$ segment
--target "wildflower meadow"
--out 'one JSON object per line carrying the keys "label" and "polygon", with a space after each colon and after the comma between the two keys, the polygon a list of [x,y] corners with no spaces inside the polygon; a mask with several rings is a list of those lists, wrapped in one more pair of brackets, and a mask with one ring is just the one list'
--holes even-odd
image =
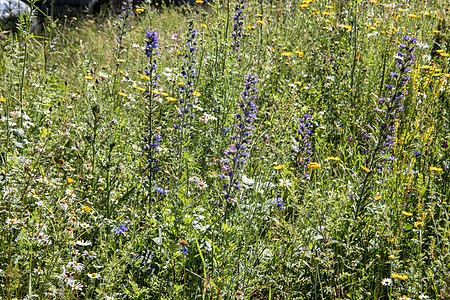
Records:
{"label": "wildflower meadow", "polygon": [[407,1],[376,0],[196,1],[190,5],[175,6],[145,2],[135,6],[126,0],[117,15],[105,8],[96,16],[58,18],[45,17],[40,29],[35,31],[35,10],[0,32],[0,299],[396,299],[450,299],[450,149],[450,5],[444,0]]}

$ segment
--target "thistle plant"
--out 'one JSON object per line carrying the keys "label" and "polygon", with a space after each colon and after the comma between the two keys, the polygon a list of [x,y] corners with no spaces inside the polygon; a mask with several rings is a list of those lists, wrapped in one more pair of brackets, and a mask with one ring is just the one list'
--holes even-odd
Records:
{"label": "thistle plant", "polygon": [[414,45],[418,39],[404,35],[399,46],[400,49],[395,56],[395,61],[396,71],[390,72],[391,82],[385,85],[388,96],[377,99],[381,107],[374,108],[378,114],[376,118],[378,130],[377,133],[371,135],[375,145],[360,150],[364,156],[364,163],[361,167],[364,175],[361,184],[358,189],[356,197],[356,205],[354,209],[354,219],[358,218],[364,212],[367,205],[371,203],[370,196],[370,191],[373,187],[372,183],[376,173],[374,172],[383,173],[389,171],[387,164],[395,159],[392,153],[395,143],[396,133],[398,126],[398,114],[403,111],[403,106],[402,101],[408,93],[406,86],[411,77],[408,75],[411,71],[411,67],[414,63]]}
{"label": "thistle plant", "polygon": [[240,179],[246,162],[250,155],[249,151],[252,143],[251,136],[254,128],[253,124],[255,120],[257,107],[254,102],[257,98],[257,93],[258,89],[256,85],[258,76],[247,73],[245,80],[245,85],[244,90],[241,94],[242,101],[237,104],[241,111],[233,115],[234,119],[234,125],[231,131],[229,128],[222,130],[225,133],[230,133],[229,137],[231,141],[224,153],[227,158],[222,160],[222,174],[219,176],[226,181],[223,185],[223,198],[228,201],[235,200],[237,192],[241,187]]}

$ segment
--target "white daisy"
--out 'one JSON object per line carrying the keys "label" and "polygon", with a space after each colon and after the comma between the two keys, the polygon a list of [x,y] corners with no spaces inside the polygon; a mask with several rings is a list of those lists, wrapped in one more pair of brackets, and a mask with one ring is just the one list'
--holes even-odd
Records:
{"label": "white daisy", "polygon": [[392,283],[392,279],[390,278],[384,278],[381,283],[382,283],[383,286],[390,286]]}

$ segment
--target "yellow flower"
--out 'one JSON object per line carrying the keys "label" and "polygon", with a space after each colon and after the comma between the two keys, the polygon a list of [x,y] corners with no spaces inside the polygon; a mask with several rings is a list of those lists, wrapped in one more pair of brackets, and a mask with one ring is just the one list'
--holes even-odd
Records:
{"label": "yellow flower", "polygon": [[119,63],[123,63],[127,61],[124,59],[117,59],[116,61]]}
{"label": "yellow flower", "polygon": [[200,97],[201,95],[199,92],[195,91],[191,94],[196,97]]}
{"label": "yellow flower", "polygon": [[295,81],[294,80],[294,84],[299,85],[303,84],[301,83],[303,82]]}
{"label": "yellow flower", "polygon": [[362,166],[361,167],[365,172],[370,173],[371,172],[370,169],[366,168],[368,167]]}
{"label": "yellow flower", "polygon": [[301,3],[300,8],[307,8],[308,6],[308,4],[302,4]]}
{"label": "yellow flower", "polygon": [[370,2],[374,4],[378,3],[377,2],[377,0],[371,0]]}
{"label": "yellow flower", "polygon": [[67,182],[70,184],[74,182],[75,181],[71,178],[67,178]]}
{"label": "yellow flower", "polygon": [[304,55],[304,53],[300,51],[295,51],[293,52],[299,56],[299,57],[303,57]]}
{"label": "yellow flower", "polygon": [[196,0],[196,3],[201,4],[204,2],[201,0]]}
{"label": "yellow flower", "polygon": [[292,53],[290,52],[283,52],[282,51],[281,56],[289,57],[292,56]]}
{"label": "yellow flower", "polygon": [[127,97],[129,96],[125,93],[121,92],[118,93],[120,96]]}
{"label": "yellow flower", "polygon": [[141,75],[141,79],[143,80],[150,81],[150,77],[149,77],[145,75]]}
{"label": "yellow flower", "polygon": [[200,26],[206,29],[207,27],[207,25],[205,24],[201,24]]}
{"label": "yellow flower", "polygon": [[409,14],[408,16],[412,18],[419,18],[419,16],[414,14]]}
{"label": "yellow flower", "polygon": [[408,276],[407,275],[403,275],[394,273],[391,273],[391,277],[399,279],[404,280],[408,279]]}
{"label": "yellow flower", "polygon": [[89,213],[94,210],[88,206],[83,205],[83,209],[85,212]]}
{"label": "yellow flower", "polygon": [[264,25],[264,22],[262,20],[258,20],[256,23],[260,25]]}
{"label": "yellow flower", "polygon": [[156,95],[159,95],[160,93],[160,92],[156,90],[152,90],[151,92]]}
{"label": "yellow flower", "polygon": [[167,93],[163,92],[161,92],[161,95],[165,97],[169,96],[168,95]]}
{"label": "yellow flower", "polygon": [[418,228],[419,226],[423,226],[423,222],[418,221],[414,223],[414,227]]}
{"label": "yellow flower", "polygon": [[313,163],[310,163],[306,166],[310,169],[317,169],[321,167],[321,166],[320,164],[316,162],[311,162]]}
{"label": "yellow flower", "polygon": [[324,6],[328,9],[332,9],[334,7],[330,5],[329,5]]}
{"label": "yellow flower", "polygon": [[286,166],[284,165],[279,165],[272,167],[276,170],[280,170],[284,168]]}
{"label": "yellow flower", "polygon": [[167,97],[166,99],[171,102],[173,102],[177,100],[176,98],[172,97]]}
{"label": "yellow flower", "polygon": [[90,80],[94,79],[93,78],[92,76],[88,75],[87,76],[86,74],[85,79]]}
{"label": "yellow flower", "polygon": [[395,258],[395,256],[391,254],[392,255],[390,255],[387,257],[391,260],[394,260]]}
{"label": "yellow flower", "polygon": [[441,53],[438,53],[443,57],[449,57],[450,55],[449,53],[443,53],[445,52]]}
{"label": "yellow flower", "polygon": [[350,31],[352,29],[350,25],[342,25],[342,28],[348,30],[346,31]]}
{"label": "yellow flower", "polygon": [[77,18],[75,17],[71,18],[74,20],[77,20]]}
{"label": "yellow flower", "polygon": [[249,24],[246,28],[246,30],[253,30],[256,28],[254,27],[250,25]]}
{"label": "yellow flower", "polygon": [[442,168],[434,167],[430,167],[429,169],[430,171],[434,171],[439,172],[444,170]]}
{"label": "yellow flower", "polygon": [[136,8],[136,12],[139,13],[143,13],[145,10],[142,8]]}
{"label": "yellow flower", "polygon": [[336,161],[340,161],[340,158],[339,157],[335,157],[331,156],[326,158],[328,159],[326,160]]}
{"label": "yellow flower", "polygon": [[401,213],[406,216],[413,216],[413,213],[412,213],[406,211],[402,211]]}
{"label": "yellow flower", "polygon": [[0,102],[6,102],[6,98],[4,98],[0,97]]}
{"label": "yellow flower", "polygon": [[375,196],[374,199],[376,201],[380,200],[382,198],[379,194],[378,196]]}

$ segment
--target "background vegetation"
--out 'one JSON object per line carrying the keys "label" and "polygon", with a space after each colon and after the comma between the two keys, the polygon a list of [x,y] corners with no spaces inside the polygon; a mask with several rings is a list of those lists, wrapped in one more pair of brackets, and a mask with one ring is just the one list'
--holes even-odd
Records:
{"label": "background vegetation", "polygon": [[190,7],[125,6],[117,18],[47,20],[39,34],[30,32],[31,18],[20,18],[16,33],[3,33],[0,38],[0,224],[0,299],[326,299],[450,299],[449,242],[449,128],[450,29],[445,1],[285,1],[242,1],[209,3],[199,1]]}

